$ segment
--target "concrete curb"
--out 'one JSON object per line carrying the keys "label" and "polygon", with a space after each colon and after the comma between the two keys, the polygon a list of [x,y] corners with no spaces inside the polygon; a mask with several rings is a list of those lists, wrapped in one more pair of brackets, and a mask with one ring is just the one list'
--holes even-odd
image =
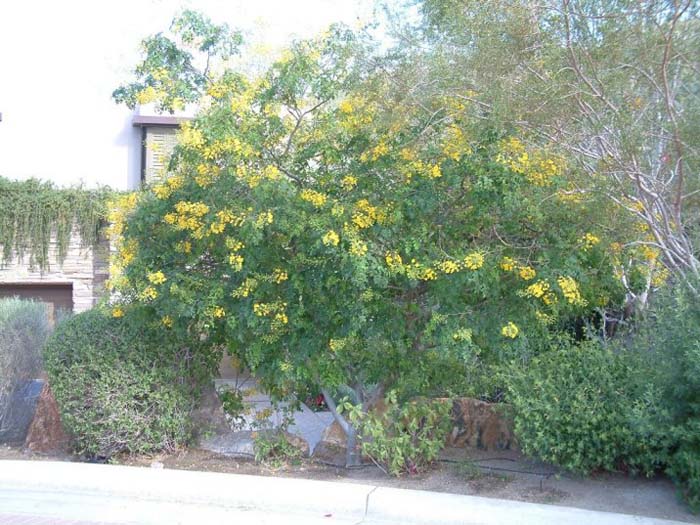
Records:
{"label": "concrete curb", "polygon": [[563,507],[432,492],[386,488],[358,484],[229,474],[59,462],[27,461],[0,461],[0,514],[19,514],[108,523],[218,523],[225,522],[234,523],[307,524],[419,524],[424,525],[517,524],[628,525],[672,525],[680,522]]}

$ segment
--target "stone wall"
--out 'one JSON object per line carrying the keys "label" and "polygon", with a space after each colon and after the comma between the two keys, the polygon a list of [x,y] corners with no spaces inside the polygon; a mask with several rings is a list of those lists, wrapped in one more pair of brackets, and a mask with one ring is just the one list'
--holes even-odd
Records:
{"label": "stone wall", "polygon": [[66,257],[62,264],[58,262],[56,242],[52,242],[49,251],[49,267],[44,270],[30,267],[28,254],[21,260],[15,257],[0,267],[0,284],[72,284],[73,312],[79,312],[87,310],[94,306],[104,290],[104,285],[109,276],[109,244],[107,240],[103,240],[94,248],[81,246],[81,240],[78,232],[74,230],[71,237]]}

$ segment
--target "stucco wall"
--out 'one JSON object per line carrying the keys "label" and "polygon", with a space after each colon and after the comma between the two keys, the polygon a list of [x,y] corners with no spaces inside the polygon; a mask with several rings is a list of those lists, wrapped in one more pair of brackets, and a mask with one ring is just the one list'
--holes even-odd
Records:
{"label": "stucco wall", "polygon": [[72,283],[73,291],[73,312],[79,312],[89,309],[96,304],[104,289],[104,283],[108,277],[109,243],[104,239],[94,250],[89,247],[82,247],[79,234],[73,231],[65,260],[60,264],[56,256],[57,250],[55,242],[51,242],[50,251],[49,268],[43,271],[38,268],[30,268],[28,254],[22,261],[16,258],[0,267],[0,284],[29,284]]}

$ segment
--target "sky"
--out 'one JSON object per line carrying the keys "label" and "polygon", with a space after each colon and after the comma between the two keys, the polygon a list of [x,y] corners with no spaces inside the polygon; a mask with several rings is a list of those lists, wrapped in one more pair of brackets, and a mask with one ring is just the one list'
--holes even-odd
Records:
{"label": "sky", "polygon": [[99,183],[126,190],[128,171],[133,180],[139,164],[139,135],[131,125],[131,111],[111,101],[111,93],[120,84],[130,79],[130,72],[139,60],[139,43],[145,36],[167,29],[174,16],[186,8],[195,9],[209,15],[215,23],[227,22],[232,28],[240,28],[256,53],[279,50],[292,39],[310,37],[326,29],[331,23],[342,22],[355,27],[373,21],[375,0],[131,0],[103,1],[1,0],[0,8],[0,176],[19,179],[35,177],[51,180],[60,185],[85,184],[91,187]]}

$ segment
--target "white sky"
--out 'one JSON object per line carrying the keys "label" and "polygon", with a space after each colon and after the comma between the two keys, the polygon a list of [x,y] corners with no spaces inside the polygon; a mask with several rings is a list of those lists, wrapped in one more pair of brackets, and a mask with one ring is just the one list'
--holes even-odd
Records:
{"label": "white sky", "polygon": [[0,171],[0,175],[12,178],[41,177],[63,185],[84,182],[89,185],[100,183],[122,188],[126,186],[126,172],[137,168],[138,160],[134,146],[135,131],[130,126],[131,113],[124,107],[115,106],[110,93],[120,84],[130,79],[129,73],[138,60],[138,44],[145,36],[167,29],[172,18],[186,7],[208,14],[217,23],[225,22],[234,28],[240,28],[255,41],[278,49],[292,38],[312,36],[338,21],[354,26],[372,21],[374,0],[122,0],[104,1],[0,0]]}

